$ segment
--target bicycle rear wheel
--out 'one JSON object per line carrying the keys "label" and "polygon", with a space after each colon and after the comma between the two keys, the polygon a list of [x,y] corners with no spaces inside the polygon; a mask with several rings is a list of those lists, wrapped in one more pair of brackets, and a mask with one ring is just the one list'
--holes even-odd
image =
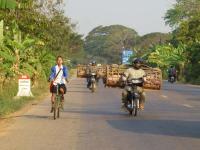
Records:
{"label": "bicycle rear wheel", "polygon": [[57,118],[61,117],[60,116],[60,108],[58,108],[57,111]]}
{"label": "bicycle rear wheel", "polygon": [[55,102],[54,101],[53,110],[53,117],[55,121],[57,117],[58,106],[57,101],[57,98]]}
{"label": "bicycle rear wheel", "polygon": [[54,106],[53,111],[53,117],[55,121],[56,119],[56,110],[57,110]]}

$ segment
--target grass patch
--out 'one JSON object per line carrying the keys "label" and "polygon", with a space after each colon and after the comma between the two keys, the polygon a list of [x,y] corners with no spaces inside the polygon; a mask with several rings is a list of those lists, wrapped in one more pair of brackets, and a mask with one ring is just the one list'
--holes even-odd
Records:
{"label": "grass patch", "polygon": [[18,84],[16,82],[12,82],[12,84],[6,85],[3,90],[0,91],[0,117],[3,117],[10,114],[15,112],[19,110],[25,106],[27,104],[34,100],[38,100],[39,97],[46,94],[48,91],[48,83],[43,81],[44,82],[40,82],[40,85],[36,87],[32,88],[32,92],[34,96],[35,97],[22,97],[15,99],[14,97],[16,96],[18,89]]}
{"label": "grass patch", "polygon": [[[0,89],[0,118],[15,112],[19,110],[24,107],[24,106],[32,101],[41,99],[41,96],[45,96],[49,91],[49,83],[44,80],[40,80],[38,86],[32,88],[32,92],[34,96],[35,97],[21,97],[18,99],[14,99],[18,91],[18,83],[15,81],[17,80],[12,80],[3,87],[3,89]],[[76,70],[75,69],[71,69],[69,73],[69,76],[72,77],[76,72]]]}
{"label": "grass patch", "polygon": [[24,97],[16,100],[12,99],[0,100],[0,117],[2,117],[10,114],[15,112],[15,111],[19,110],[26,104],[32,100],[34,98],[26,98]]}

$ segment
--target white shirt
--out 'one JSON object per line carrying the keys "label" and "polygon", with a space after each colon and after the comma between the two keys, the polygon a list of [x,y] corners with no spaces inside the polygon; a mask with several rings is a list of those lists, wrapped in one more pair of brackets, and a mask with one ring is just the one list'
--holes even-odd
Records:
{"label": "white shirt", "polygon": [[[54,85],[61,84],[66,84],[66,82],[63,76],[63,67],[62,65],[60,69],[58,65],[54,66],[56,67],[56,74],[58,74],[58,75],[55,81],[54,80]],[[61,69],[62,69],[60,72],[58,71]],[[58,73],[59,72],[59,75]]]}
{"label": "white shirt", "polygon": [[143,78],[146,74],[144,70],[140,69],[137,70],[133,68],[130,68],[126,70],[124,74],[125,74],[128,79],[134,79]]}

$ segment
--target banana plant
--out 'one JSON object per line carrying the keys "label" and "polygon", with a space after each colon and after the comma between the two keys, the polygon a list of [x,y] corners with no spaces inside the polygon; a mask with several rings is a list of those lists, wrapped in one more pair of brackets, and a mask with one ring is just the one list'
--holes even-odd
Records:
{"label": "banana plant", "polygon": [[3,9],[15,9],[17,5],[17,4],[16,0],[0,0],[0,8]]}
{"label": "banana plant", "polygon": [[185,66],[185,64],[188,63],[187,55],[186,50],[186,46],[182,44],[181,44],[176,48],[171,45],[160,45],[156,46],[153,52],[149,55],[148,60],[151,63],[158,64],[156,65],[162,68],[165,69],[171,65],[175,65],[179,67],[180,71],[180,73],[183,77],[183,73]]}

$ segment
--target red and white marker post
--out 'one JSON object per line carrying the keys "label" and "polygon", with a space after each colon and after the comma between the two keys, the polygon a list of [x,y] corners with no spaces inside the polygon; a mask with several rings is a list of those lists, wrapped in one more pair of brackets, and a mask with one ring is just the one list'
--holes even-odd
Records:
{"label": "red and white marker post", "polygon": [[20,97],[24,97],[22,96],[28,97],[33,96],[32,92],[31,91],[31,81],[29,76],[27,75],[23,75],[19,77],[18,82],[18,91],[17,96]]}

